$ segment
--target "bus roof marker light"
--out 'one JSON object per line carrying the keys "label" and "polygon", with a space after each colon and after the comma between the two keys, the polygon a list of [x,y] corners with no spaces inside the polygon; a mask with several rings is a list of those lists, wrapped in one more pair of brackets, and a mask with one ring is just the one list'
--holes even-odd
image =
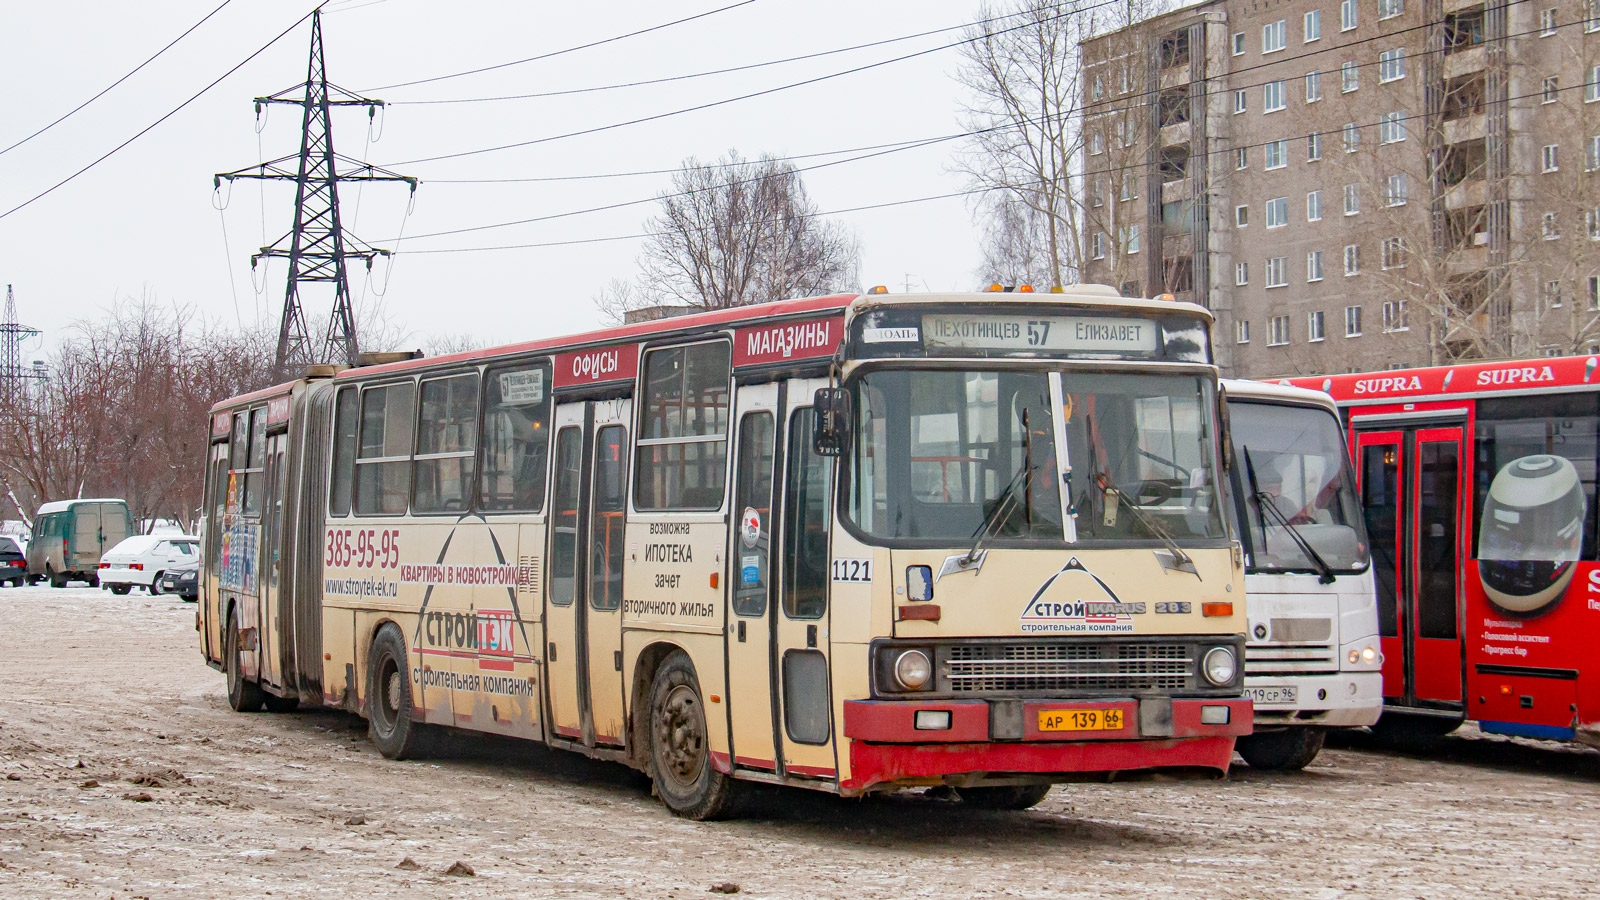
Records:
{"label": "bus roof marker light", "polygon": [[1025,284],[1017,287],[1016,291],[1020,293],[1033,293],[1034,289],[1032,285]]}
{"label": "bus roof marker light", "polygon": [[1060,285],[1055,285],[1050,288],[1049,292],[1053,294],[1061,294],[1065,293],[1065,289]]}
{"label": "bus roof marker light", "polygon": [[884,285],[875,285],[867,292],[873,295],[884,294],[888,293],[887,287]]}
{"label": "bus roof marker light", "polygon": [[1004,292],[1005,290],[1004,286],[999,283],[992,283],[984,292]]}

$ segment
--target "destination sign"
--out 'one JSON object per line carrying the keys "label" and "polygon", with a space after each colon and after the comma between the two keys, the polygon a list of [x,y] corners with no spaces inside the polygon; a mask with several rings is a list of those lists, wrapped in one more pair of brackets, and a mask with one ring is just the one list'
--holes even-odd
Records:
{"label": "destination sign", "polygon": [[923,344],[927,349],[951,349],[1036,352],[1153,355],[1159,348],[1158,325],[1147,319],[1105,317],[960,314],[927,314],[922,318]]}

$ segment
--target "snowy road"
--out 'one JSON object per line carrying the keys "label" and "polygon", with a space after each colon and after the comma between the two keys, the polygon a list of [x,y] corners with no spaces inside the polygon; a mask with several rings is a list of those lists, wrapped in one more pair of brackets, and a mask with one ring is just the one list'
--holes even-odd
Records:
{"label": "snowy road", "polygon": [[[0,897],[707,897],[714,884],[754,897],[1191,897],[1426,898],[1587,895],[1600,889],[1600,752],[1463,734],[1424,756],[1406,756],[1355,745],[1329,750],[1306,773],[1264,776],[1240,765],[1227,781],[1154,779],[1058,788],[1033,812],[981,814],[918,796],[852,802],[795,790],[767,793],[760,814],[732,823],[695,824],[671,818],[632,771],[515,743],[462,741],[441,759],[400,763],[384,760],[369,746],[361,720],[337,712],[237,715],[226,709],[221,675],[203,665],[194,643],[193,606],[171,597],[40,587],[0,592]],[[459,860],[475,875],[443,874]]]}

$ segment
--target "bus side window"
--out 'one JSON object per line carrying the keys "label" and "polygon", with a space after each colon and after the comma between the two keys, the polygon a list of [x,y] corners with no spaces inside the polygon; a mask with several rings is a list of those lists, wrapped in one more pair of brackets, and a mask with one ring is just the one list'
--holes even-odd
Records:
{"label": "bus side window", "polygon": [[249,412],[239,412],[234,414],[234,424],[228,460],[229,474],[229,488],[226,492],[227,513],[234,515],[242,514],[244,506],[249,446]]}
{"label": "bus side window", "polygon": [[[739,541],[733,607],[736,615],[758,617],[765,614],[769,596],[768,558],[770,541],[775,432],[774,418],[772,412],[760,411],[746,414],[742,419],[738,446],[735,512],[741,517],[737,523]],[[754,542],[750,536],[750,531],[754,531]],[[752,512],[755,521],[748,521]]]}
{"label": "bus side window", "polygon": [[548,464],[550,400],[546,386],[549,382],[550,367],[547,362],[529,366],[491,370],[486,378],[481,456],[482,477],[479,510],[537,512],[543,505]]}
{"label": "bus side window", "polygon": [[248,516],[260,516],[265,488],[266,446],[266,406],[261,406],[251,410],[249,418],[250,422],[250,436],[248,466],[245,481],[244,513]]}
{"label": "bus side window", "polygon": [[414,469],[414,493],[412,509],[415,514],[465,511],[469,504],[476,454],[478,375],[470,374],[431,379],[422,381],[419,422]]}
{"label": "bus side window", "polygon": [[213,464],[211,506],[212,518],[205,532],[207,551],[205,555],[205,563],[207,574],[214,576],[220,571],[221,542],[227,508],[229,472],[227,456],[228,448],[225,443],[216,451],[218,455]]}
{"label": "bus side window", "polygon": [[333,517],[344,517],[350,515],[352,499],[357,432],[357,410],[358,390],[353,386],[340,388],[335,406],[333,466],[330,487],[329,515]]}
{"label": "bus side window", "polygon": [[565,427],[559,432],[556,443],[553,506],[550,517],[551,545],[549,599],[552,604],[563,606],[571,605],[575,599],[577,554],[578,504],[580,492],[582,429],[578,427]]}
{"label": "bus side window", "polygon": [[621,606],[623,568],[626,483],[626,429],[621,425],[611,425],[600,428],[596,442],[592,524],[590,532],[590,603],[596,610],[615,610]]}
{"label": "bus side window", "polygon": [[356,469],[355,511],[359,514],[405,514],[408,506],[415,384],[407,381],[363,390]]}
{"label": "bus side window", "polygon": [[814,414],[811,407],[796,409],[791,419],[788,473],[786,483],[785,525],[784,532],[785,576],[784,612],[790,619],[819,619],[826,613],[828,581],[828,493],[830,485],[831,459],[815,455],[811,440]]}
{"label": "bus side window", "polygon": [[643,399],[640,408],[637,448],[635,503],[639,509],[668,511],[717,510],[722,506],[725,484],[730,393],[731,349],[727,341],[714,341],[655,350],[646,355]]}

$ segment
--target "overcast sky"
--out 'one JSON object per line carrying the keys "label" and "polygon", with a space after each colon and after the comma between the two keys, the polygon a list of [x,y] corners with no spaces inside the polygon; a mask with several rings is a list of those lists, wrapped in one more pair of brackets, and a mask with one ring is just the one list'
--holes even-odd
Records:
{"label": "overcast sky", "polygon": [[[330,81],[390,103],[372,130],[361,110],[335,111],[335,149],[422,179],[410,216],[403,184],[342,185],[342,212],[350,232],[399,254],[351,280],[357,303],[381,303],[391,319],[414,332],[441,331],[496,344],[600,326],[592,298],[612,277],[632,277],[640,242],[623,240],[487,252],[419,253],[415,251],[584,240],[638,234],[652,203],[429,239],[422,235],[651,198],[669,184],[668,174],[546,182],[451,183],[451,179],[531,179],[671,169],[689,156],[811,154],[956,133],[963,93],[954,76],[961,57],[953,48],[749,100],[588,135],[439,161],[409,161],[555,136],[738,96],[951,43],[956,32],[752,70],[651,86],[496,102],[405,103],[573,90],[752,64],[959,25],[976,16],[977,0],[924,0],[916,3],[759,0],[683,24],[545,60],[406,87],[393,85],[519,60],[728,6],[738,0],[560,3],[495,0],[335,0],[323,18]],[[298,151],[299,108],[278,105],[258,124],[251,100],[305,80],[309,21],[152,131],[70,183],[0,220],[0,284],[14,284],[22,321],[46,331],[24,354],[43,354],[73,322],[103,316],[116,302],[143,294],[192,308],[214,323],[277,322],[285,289],[285,262],[250,270],[249,254],[290,230],[293,183],[240,182],[214,197],[211,175]],[[0,64],[10,88],[0,126],[0,148],[12,145],[121,77],[215,8],[221,0],[150,0],[134,3],[11,0],[0,28]],[[91,162],[177,106],[312,9],[313,1],[231,0],[221,12],[132,78],[68,120],[0,157],[0,212],[11,209]],[[840,215],[861,239],[864,283],[946,290],[973,288],[978,257],[968,201],[956,198]],[[951,165],[958,141],[808,171],[804,181],[820,209],[834,210],[950,193],[965,187]],[[845,157],[799,160],[802,167]]]}

